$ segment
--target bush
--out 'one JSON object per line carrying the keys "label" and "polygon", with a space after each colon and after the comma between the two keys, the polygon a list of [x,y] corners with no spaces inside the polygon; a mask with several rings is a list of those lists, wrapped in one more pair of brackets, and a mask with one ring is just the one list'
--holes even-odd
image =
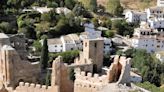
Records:
{"label": "bush", "polygon": [[[66,63],[70,64],[73,63],[75,58],[79,56],[79,51],[78,50],[74,50],[72,51],[68,51],[54,54],[50,54],[50,57],[54,60],[56,58],[58,57],[56,56],[62,56],[63,58],[63,62]],[[52,60],[51,59],[51,61],[52,61]]]}

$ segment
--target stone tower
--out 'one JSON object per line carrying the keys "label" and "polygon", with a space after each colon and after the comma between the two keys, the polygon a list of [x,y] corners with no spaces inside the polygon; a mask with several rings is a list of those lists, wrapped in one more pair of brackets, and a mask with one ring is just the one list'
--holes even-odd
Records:
{"label": "stone tower", "polygon": [[103,55],[104,43],[103,39],[85,39],[83,42],[83,48],[84,58],[88,59],[92,59],[93,63],[93,72],[97,72],[101,71],[101,68],[103,64]]}
{"label": "stone tower", "polygon": [[68,65],[64,64],[63,62],[63,58],[60,56],[58,56],[53,62],[52,70],[51,81],[51,86],[53,87],[57,85],[58,87],[59,85],[59,89],[57,89],[61,92],[73,92],[73,88],[74,90],[73,85],[73,80],[72,82],[69,78],[69,71],[68,73],[69,70]]}
{"label": "stone tower", "polygon": [[5,45],[1,48],[0,59],[0,75],[1,79],[4,83],[5,86],[13,86],[14,84],[14,74],[13,67],[14,69],[13,65],[13,61],[14,59],[10,57],[13,57],[15,52],[14,51],[14,50],[11,46]]}
{"label": "stone tower", "polygon": [[62,59],[63,58],[59,57],[57,58],[56,58],[52,65],[52,73],[51,77],[52,75],[51,79],[52,81],[51,82],[51,86],[60,85],[60,78],[61,74],[60,70],[61,64],[60,66]]}

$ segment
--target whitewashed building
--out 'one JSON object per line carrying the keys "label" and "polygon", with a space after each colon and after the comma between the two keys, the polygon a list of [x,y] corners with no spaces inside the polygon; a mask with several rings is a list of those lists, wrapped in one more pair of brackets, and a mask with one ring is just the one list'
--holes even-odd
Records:
{"label": "whitewashed building", "polygon": [[48,51],[51,52],[63,52],[63,44],[60,38],[52,38],[54,39],[49,39],[47,40],[48,46]]}
{"label": "whitewashed building", "polygon": [[48,8],[47,6],[45,7],[41,7],[35,6],[31,8],[34,8],[32,9],[41,13],[41,14],[50,12],[50,11],[54,9],[52,8]]}
{"label": "whitewashed building", "polygon": [[112,45],[111,39],[109,38],[105,38],[101,37],[101,31],[97,31],[94,29],[94,25],[91,23],[86,23],[85,25],[84,23],[85,31],[86,32],[81,33],[79,37],[77,34],[70,34],[63,36],[59,37],[61,38],[48,39],[48,48],[49,52],[63,52],[73,50],[82,50],[83,48],[82,49],[83,45],[83,40],[86,39],[95,39],[95,40],[99,38],[103,39],[104,41],[104,54],[109,54],[112,49],[111,47]]}
{"label": "whitewashed building", "polygon": [[146,10],[142,12],[134,11],[129,10],[125,12],[125,18],[127,22],[132,22],[134,23],[144,21],[148,22],[148,23],[150,27],[151,28],[156,29],[160,28],[164,28],[164,0],[157,0],[157,6],[148,8],[149,9],[144,9]]}
{"label": "whitewashed building", "polygon": [[59,14],[63,13],[65,15],[71,12],[71,10],[65,7],[59,7],[55,9],[57,11],[55,12]]}
{"label": "whitewashed building", "polygon": [[164,32],[162,31],[158,31],[150,28],[146,22],[142,22],[144,23],[141,23],[140,28],[136,28],[134,32],[133,37],[131,39],[131,46],[135,48],[144,49],[148,51],[146,52],[152,53],[150,52],[155,52],[164,50]]}
{"label": "whitewashed building", "polygon": [[155,29],[158,28],[164,28],[164,7],[153,7],[146,9],[146,10],[148,22],[150,27]]}
{"label": "whitewashed building", "polygon": [[163,63],[164,63],[164,51],[158,51],[160,52],[156,52],[156,58]]}
{"label": "whitewashed building", "polygon": [[104,42],[104,54],[106,55],[110,54],[110,53],[112,49],[111,46],[112,48],[112,40],[108,38],[103,38]]}
{"label": "whitewashed building", "polygon": [[164,7],[164,0],[157,0],[157,6],[162,7]]}
{"label": "whitewashed building", "polygon": [[135,22],[146,21],[147,20],[147,16],[146,12],[143,12],[133,11],[130,10],[125,13],[125,18],[127,22]]}
{"label": "whitewashed building", "polygon": [[49,52],[63,52],[73,50],[78,50],[82,49],[82,44],[77,34],[70,34],[68,35],[62,36],[59,38],[48,39],[48,48]]}

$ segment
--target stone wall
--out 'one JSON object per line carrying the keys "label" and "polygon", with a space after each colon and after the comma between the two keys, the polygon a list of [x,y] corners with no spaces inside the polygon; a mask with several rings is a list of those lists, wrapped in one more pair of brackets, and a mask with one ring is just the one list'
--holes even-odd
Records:
{"label": "stone wall", "polygon": [[108,79],[106,75],[99,76],[99,74],[94,74],[92,77],[92,73],[80,72],[78,73],[76,73],[76,79],[74,85],[74,92],[97,92],[101,90],[104,86],[108,84]]}
{"label": "stone wall", "polygon": [[35,62],[37,63],[31,63],[27,61],[21,59],[19,55],[15,49],[10,46],[6,45],[5,45],[1,48],[0,53],[0,80],[3,81],[4,85],[8,87],[8,86],[11,87],[15,88],[18,84],[21,81],[32,82],[36,83],[39,77],[38,74],[39,76],[40,70],[39,63]]}
{"label": "stone wall", "polygon": [[15,91],[18,92],[59,92],[58,89],[60,87],[56,86],[50,86],[46,87],[45,85],[36,84],[30,83],[32,84],[28,83],[20,82],[18,87],[17,87]]}
{"label": "stone wall", "polygon": [[76,72],[76,79],[74,85],[74,92],[101,92],[102,88],[103,89],[110,84],[116,85],[119,84],[129,84],[130,82],[130,59],[123,56],[119,57],[121,56],[116,55],[113,62],[107,71],[107,74],[99,76],[98,74],[94,74],[85,72]]}

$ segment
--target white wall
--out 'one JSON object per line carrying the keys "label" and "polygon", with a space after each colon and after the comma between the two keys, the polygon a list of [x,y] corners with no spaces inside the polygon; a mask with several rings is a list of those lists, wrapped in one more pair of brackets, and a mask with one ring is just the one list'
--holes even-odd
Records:
{"label": "white wall", "polygon": [[111,47],[112,46],[111,39],[105,38],[104,39],[104,54],[110,54],[111,50],[112,50]]}
{"label": "white wall", "polygon": [[49,45],[48,48],[49,52],[63,52],[63,45],[61,44],[51,44],[53,45]]}

